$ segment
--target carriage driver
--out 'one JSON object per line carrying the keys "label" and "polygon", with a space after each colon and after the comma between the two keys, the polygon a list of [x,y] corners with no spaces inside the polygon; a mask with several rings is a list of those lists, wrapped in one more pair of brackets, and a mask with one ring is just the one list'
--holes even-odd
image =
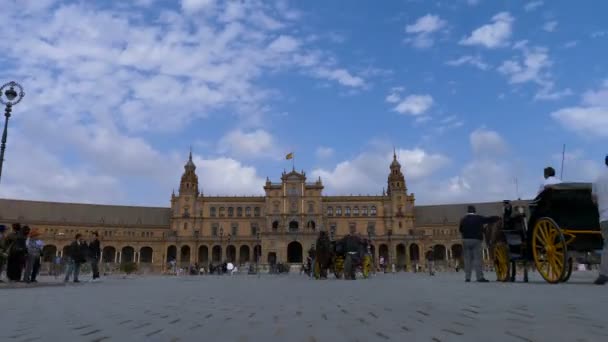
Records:
{"label": "carriage driver", "polygon": [[560,179],[555,176],[555,169],[552,167],[546,167],[544,170],[544,178],[545,178],[543,182],[539,188],[538,193],[539,195],[545,188],[545,187],[550,185],[562,183]]}
{"label": "carriage driver", "polygon": [[598,278],[595,280],[594,284],[599,285],[604,285],[608,280],[608,154],[605,158],[605,168],[592,186],[592,194],[594,203],[598,206],[600,225],[601,230],[604,241],[599,274]]}
{"label": "carriage driver", "polygon": [[476,278],[478,282],[489,282],[484,277],[482,267],[482,245],[484,225],[495,222],[500,219],[498,216],[487,217],[476,214],[475,206],[469,205],[467,209],[467,214],[461,219],[460,223],[459,230],[462,235],[463,243],[465,278],[465,282],[470,282],[472,270],[474,267],[476,274]]}

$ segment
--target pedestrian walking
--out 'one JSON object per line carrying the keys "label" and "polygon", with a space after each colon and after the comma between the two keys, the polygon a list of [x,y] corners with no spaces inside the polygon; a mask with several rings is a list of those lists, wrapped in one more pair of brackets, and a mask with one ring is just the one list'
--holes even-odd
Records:
{"label": "pedestrian walking", "polygon": [[598,278],[595,280],[594,284],[599,285],[604,285],[608,280],[608,154],[605,158],[605,168],[592,186],[592,193],[593,201],[597,204],[599,213],[600,227],[604,241],[599,274]]}
{"label": "pedestrian walking", "polygon": [[8,250],[7,239],[5,235],[6,230],[6,226],[4,225],[0,225],[0,283],[4,282],[3,281],[2,279],[2,275],[8,256]]}
{"label": "pedestrian walking", "polygon": [[499,218],[498,216],[486,217],[476,214],[476,210],[474,206],[470,205],[467,209],[467,214],[460,220],[459,230],[462,236],[463,242],[465,281],[470,283],[472,270],[475,269],[477,282],[488,282],[488,280],[484,278],[482,266],[482,259],[483,261],[482,250],[483,230],[485,224],[496,222]]}
{"label": "pedestrian walking", "polygon": [[65,277],[63,282],[68,282],[71,275],[73,274],[73,283],[79,283],[78,277],[80,272],[80,268],[82,264],[86,262],[85,254],[83,249],[84,241],[81,234],[76,234],[75,239],[69,246],[68,265]]}
{"label": "pedestrian walking", "polygon": [[14,282],[19,282],[22,278],[22,270],[24,265],[23,263],[27,254],[26,242],[27,234],[29,234],[29,227],[26,226],[22,227],[19,223],[15,223],[12,227],[13,231],[6,239],[5,243],[7,244],[8,251],[6,271],[9,281]]}
{"label": "pedestrian walking", "polygon": [[99,264],[101,256],[101,250],[99,238],[97,232],[92,232],[93,239],[88,246],[89,254],[89,260],[91,265],[92,273],[92,282],[98,281],[100,276],[99,273]]}

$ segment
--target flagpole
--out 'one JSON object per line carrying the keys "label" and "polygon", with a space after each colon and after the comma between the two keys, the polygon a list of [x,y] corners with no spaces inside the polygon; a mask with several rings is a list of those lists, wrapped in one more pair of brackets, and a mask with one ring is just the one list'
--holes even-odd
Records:
{"label": "flagpole", "polygon": [[563,180],[563,171],[564,167],[565,153],[566,146],[567,145],[563,144],[562,158],[561,165],[560,175],[560,179]]}

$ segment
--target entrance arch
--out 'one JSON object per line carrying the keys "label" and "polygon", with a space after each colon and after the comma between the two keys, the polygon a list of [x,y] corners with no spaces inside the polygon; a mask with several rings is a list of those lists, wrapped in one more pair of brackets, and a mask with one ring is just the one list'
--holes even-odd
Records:
{"label": "entrance arch", "polygon": [[153,257],[153,250],[151,247],[147,246],[146,247],[142,247],[140,250],[139,262],[142,263],[152,263]]}
{"label": "entrance arch", "polygon": [[208,263],[209,257],[208,253],[209,255],[208,247],[205,245],[201,245],[200,247],[199,245],[198,260],[199,264],[203,265],[207,265]]}
{"label": "entrance arch", "polygon": [[459,260],[463,259],[462,258],[462,256],[463,248],[461,244],[455,244],[451,246],[452,259]]}
{"label": "entrance arch", "polygon": [[116,259],[115,260],[116,254],[116,249],[111,246],[107,246],[103,248],[102,253],[102,261],[105,263],[114,263]]}
{"label": "entrance arch", "polygon": [[213,263],[217,263],[221,262],[222,256],[222,251],[220,246],[216,245],[217,246],[213,246],[212,251],[212,261]]}
{"label": "entrance arch", "polygon": [[130,246],[126,246],[122,248],[121,253],[121,263],[125,263],[134,262],[134,248]]}
{"label": "entrance arch", "polygon": [[388,262],[388,246],[385,244],[381,244],[379,247],[379,256],[384,258],[385,262]]}
{"label": "entrance arch", "polygon": [[229,245],[228,247],[227,245],[226,252],[227,260],[225,261],[229,262],[234,263],[236,258],[236,247],[233,245]]}
{"label": "entrance arch", "polygon": [[166,262],[176,261],[177,254],[177,250],[176,246],[172,245],[167,248],[167,253]]}
{"label": "entrance arch", "polygon": [[404,244],[401,243],[396,246],[397,267],[402,268],[406,263],[406,248]]}
{"label": "entrance arch", "polygon": [[250,250],[249,246],[245,245],[243,245],[240,247],[239,254],[239,263],[242,264],[246,263],[250,261]]}
{"label": "entrance arch", "polygon": [[302,246],[299,242],[295,241],[292,242],[287,245],[287,262],[290,263],[302,263],[303,260],[302,255]]}
{"label": "entrance arch", "polygon": [[433,250],[434,256],[434,260],[437,261],[445,261],[446,259],[446,249],[444,245],[438,244],[434,246],[434,252]]}
{"label": "entrance arch", "polygon": [[420,259],[420,250],[419,246],[415,243],[411,243],[409,247],[410,257],[410,261],[415,262],[419,261]]}
{"label": "entrance arch", "polygon": [[46,245],[45,247],[44,245],[42,252],[43,262],[54,262],[54,257],[56,256],[57,252],[57,247],[54,245]]}

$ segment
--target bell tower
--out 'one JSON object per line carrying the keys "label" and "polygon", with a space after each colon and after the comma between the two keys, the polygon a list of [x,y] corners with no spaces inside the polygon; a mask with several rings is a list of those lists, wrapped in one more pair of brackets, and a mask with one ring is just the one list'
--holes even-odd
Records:
{"label": "bell tower", "polygon": [[196,167],[192,159],[192,152],[190,149],[189,158],[187,162],[184,167],[185,170],[181,178],[179,193],[180,196],[184,195],[188,195],[192,196],[196,198],[199,194],[198,187],[198,178],[195,172]]}
{"label": "bell tower", "polygon": [[190,150],[189,156],[184,168],[184,172],[181,177],[180,185],[178,194],[173,193],[171,197],[172,219],[172,231],[178,236],[193,236],[198,229],[200,232],[200,212],[203,204],[199,203],[203,199],[199,196],[198,179],[195,171],[196,167],[192,158],[192,150]]}
{"label": "bell tower", "polygon": [[407,188],[404,176],[401,170],[401,166],[397,159],[396,152],[394,150],[393,160],[390,166],[390,171],[388,179],[387,195],[391,196],[398,193],[405,195],[407,194]]}
{"label": "bell tower", "polygon": [[390,165],[390,172],[387,181],[387,195],[390,200],[390,208],[392,219],[389,225],[395,234],[407,234],[414,224],[413,220],[414,216],[413,212],[414,204],[414,196],[407,193],[407,187],[404,175],[401,169],[401,165],[397,158],[396,151],[394,150],[393,155],[393,159]]}

